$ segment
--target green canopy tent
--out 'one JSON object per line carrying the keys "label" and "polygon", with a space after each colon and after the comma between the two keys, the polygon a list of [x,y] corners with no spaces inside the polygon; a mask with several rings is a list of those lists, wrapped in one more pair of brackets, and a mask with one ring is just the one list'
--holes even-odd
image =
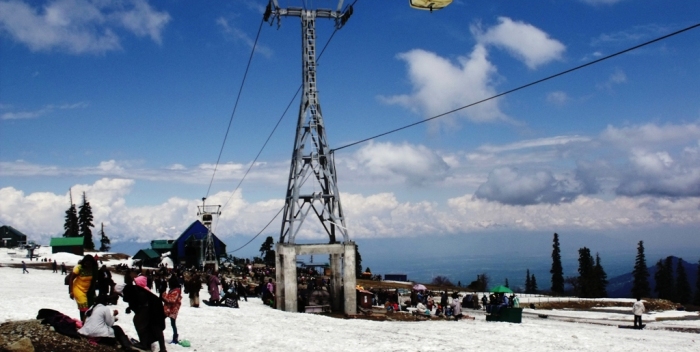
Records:
{"label": "green canopy tent", "polygon": [[496,286],[491,289],[490,292],[497,293],[513,293],[513,291],[509,288],[505,286],[501,285],[497,286]]}

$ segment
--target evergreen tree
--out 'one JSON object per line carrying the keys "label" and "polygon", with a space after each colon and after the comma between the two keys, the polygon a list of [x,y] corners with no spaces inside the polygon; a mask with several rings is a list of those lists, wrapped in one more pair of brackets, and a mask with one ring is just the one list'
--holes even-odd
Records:
{"label": "evergreen tree", "polygon": [[639,241],[637,250],[638,250],[633,271],[633,284],[632,288],[631,293],[634,298],[650,297],[651,290],[648,278],[649,274],[645,258],[643,241]]}
{"label": "evergreen tree", "polygon": [[564,282],[563,269],[561,261],[561,255],[559,239],[557,233],[554,233],[553,243],[552,260],[552,266],[550,272],[552,274],[551,279],[551,291],[556,294],[563,294],[564,290]]}
{"label": "evergreen tree", "polygon": [[594,296],[592,292],[595,286],[594,266],[594,262],[589,249],[585,247],[579,249],[579,266],[578,270],[579,274],[578,280],[579,296],[585,298],[589,298]]}
{"label": "evergreen tree", "polygon": [[64,229],[65,231],[63,237],[79,237],[78,228],[79,230],[78,221],[78,217],[75,205],[71,204],[70,208],[65,212],[66,216],[65,217]]}
{"label": "evergreen tree", "polygon": [[673,258],[672,256],[668,256],[665,260],[664,268],[666,272],[665,272],[664,276],[668,278],[668,283],[667,281],[668,289],[668,299],[673,302],[678,302],[676,288],[674,275]]}
{"label": "evergreen tree", "polygon": [[607,283],[608,285],[607,275],[601,264],[600,256],[596,252],[596,264],[594,268],[594,281],[595,285],[593,295],[593,297],[598,298],[607,297]]}
{"label": "evergreen tree", "polygon": [[362,273],[361,271],[362,269],[362,264],[361,266],[362,260],[361,255],[359,251],[359,248],[356,242],[355,245],[355,249],[356,273],[356,277],[359,279]]}
{"label": "evergreen tree", "polygon": [[685,269],[682,263],[683,262],[680,257],[677,262],[676,273],[676,294],[677,302],[683,304],[687,304],[691,302],[692,291],[687,276]]}
{"label": "evergreen tree", "polygon": [[270,236],[268,236],[265,241],[261,245],[260,250],[260,257],[264,259],[262,260],[269,265],[274,263],[276,254],[273,248],[274,244],[274,239]]}
{"label": "evergreen tree", "polygon": [[675,301],[675,287],[674,283],[673,272],[672,257],[668,256],[665,261],[661,259],[657,262],[656,267],[655,279],[656,283],[655,291],[657,292],[657,297],[663,299]]}
{"label": "evergreen tree", "polygon": [[528,268],[526,274],[525,289],[525,293],[531,293],[531,278],[530,273]]}
{"label": "evergreen tree", "polygon": [[700,306],[700,259],[698,262],[698,266],[696,282],[696,290],[693,302],[695,306]]}
{"label": "evergreen tree", "polygon": [[530,293],[532,293],[534,294],[538,292],[538,287],[535,275],[534,276],[534,272],[531,276],[530,285],[531,286]]}
{"label": "evergreen tree", "polygon": [[268,236],[265,241],[261,244],[261,246],[259,250],[261,259],[262,258],[264,258],[267,252],[271,250],[272,250],[274,243],[274,239],[270,236]]}
{"label": "evergreen tree", "polygon": [[92,236],[91,228],[94,227],[93,220],[93,216],[90,204],[87,200],[85,192],[83,192],[83,204],[79,208],[78,219],[78,223],[80,232],[80,236],[84,237],[84,243],[83,247],[88,250],[95,250],[95,245]]}
{"label": "evergreen tree", "polygon": [[105,234],[104,229],[104,225],[105,224],[101,223],[100,238],[100,242],[101,244],[99,250],[101,252],[106,252],[110,250],[111,246],[111,242],[108,236]]}

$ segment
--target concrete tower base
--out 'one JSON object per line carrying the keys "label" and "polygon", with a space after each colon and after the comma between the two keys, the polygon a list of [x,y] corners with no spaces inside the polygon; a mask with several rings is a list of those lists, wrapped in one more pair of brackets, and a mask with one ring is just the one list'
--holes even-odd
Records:
{"label": "concrete tower base", "polygon": [[353,315],[357,314],[356,291],[356,262],[355,243],[351,241],[343,244],[292,244],[278,243],[276,249],[276,308],[289,312],[298,312],[296,255],[330,254],[331,282],[332,292],[330,292],[333,311],[338,312],[342,311],[346,314]]}

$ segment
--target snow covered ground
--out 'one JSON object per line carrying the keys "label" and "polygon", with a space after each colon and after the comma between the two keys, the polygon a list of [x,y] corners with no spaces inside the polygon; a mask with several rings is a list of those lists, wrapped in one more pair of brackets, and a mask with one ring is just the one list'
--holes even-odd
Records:
{"label": "snow covered ground", "polygon": [[[177,322],[181,339],[190,340],[191,348],[168,344],[169,351],[342,351],[458,351],[492,349],[522,351],[656,351],[660,350],[689,351],[700,351],[700,335],[664,330],[664,327],[700,327],[697,313],[679,312],[661,312],[645,315],[647,330],[618,329],[615,325],[622,323],[631,324],[632,316],[619,311],[603,309],[590,312],[565,310],[525,310],[522,324],[485,322],[483,313],[465,310],[477,320],[398,322],[336,319],[318,315],[280,312],[263,305],[259,299],[254,298],[240,304],[240,309],[212,307],[191,308],[185,300]],[[33,269],[26,259],[11,258],[6,252],[0,251],[0,263],[19,263],[23,260],[28,263],[29,274],[22,274],[21,268],[0,267],[0,321],[33,319],[40,308],[50,308],[78,318],[78,311],[74,301],[70,300],[62,275],[46,270]],[[120,311],[118,324],[131,336],[136,336],[131,320],[132,316],[124,313],[126,306],[120,301],[116,308]],[[73,266],[79,257],[66,254],[56,254],[56,260]],[[172,336],[169,322],[165,331],[166,340]],[[539,318],[537,314],[548,314],[550,319]],[[202,299],[209,299],[206,291],[202,289]],[[121,282],[122,278],[115,274],[115,281]],[[606,321],[613,325],[601,325],[600,321]]]}

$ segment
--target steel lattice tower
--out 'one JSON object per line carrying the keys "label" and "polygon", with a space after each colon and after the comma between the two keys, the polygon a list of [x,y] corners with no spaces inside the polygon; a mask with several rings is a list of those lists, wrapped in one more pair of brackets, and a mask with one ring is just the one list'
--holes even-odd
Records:
{"label": "steel lattice tower", "polygon": [[337,10],[318,9],[314,10],[298,8],[280,9],[276,0],[271,0],[265,14],[265,20],[271,21],[275,18],[279,21],[281,16],[297,16],[301,18],[302,34],[302,56],[303,92],[300,106],[285,202],[284,215],[279,242],[293,244],[303,222],[311,212],[317,216],[329,237],[329,243],[338,243],[337,233],[341,234],[343,242],[349,241],[337,185],[337,176],[333,157],[327,140],[325,127],[317,90],[316,39],[315,23],[317,18],[334,19],[337,30],[343,26],[352,13],[352,7],[348,7],[345,11],[341,11],[343,0],[339,1]]}

